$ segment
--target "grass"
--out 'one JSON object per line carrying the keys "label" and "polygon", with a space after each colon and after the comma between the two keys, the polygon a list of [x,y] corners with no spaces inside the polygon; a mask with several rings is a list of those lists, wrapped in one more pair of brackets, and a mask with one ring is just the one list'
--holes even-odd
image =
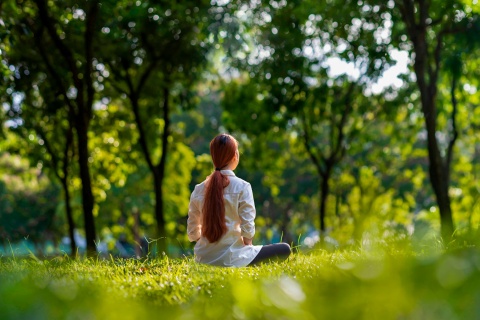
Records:
{"label": "grass", "polygon": [[40,260],[35,257],[23,258],[7,257],[0,259],[0,319],[136,319],[149,317],[167,319],[422,319],[478,319],[480,315],[480,250],[476,247],[465,247],[448,250],[432,247],[420,250],[390,244],[329,252],[323,250],[294,254],[288,261],[244,268],[222,268],[199,265],[190,258],[138,260],[132,259],[90,259],[72,260],[66,257],[59,257],[49,260]]}

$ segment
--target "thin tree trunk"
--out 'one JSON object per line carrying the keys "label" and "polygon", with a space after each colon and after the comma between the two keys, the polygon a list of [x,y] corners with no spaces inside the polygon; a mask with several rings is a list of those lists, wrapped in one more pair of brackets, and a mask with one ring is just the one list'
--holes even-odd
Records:
{"label": "thin tree trunk", "polygon": [[[441,224],[441,235],[445,241],[450,241],[454,228],[450,199],[448,194],[449,182],[449,159],[444,159],[441,155],[439,146],[436,138],[437,112],[436,106],[437,90],[437,81],[440,69],[441,54],[443,42],[442,36],[442,32],[437,33],[436,47],[429,52],[427,37],[430,19],[429,14],[430,3],[425,0],[420,0],[415,2],[408,0],[400,0],[398,4],[409,37],[413,44],[415,55],[414,69],[417,79],[417,84],[420,92],[422,108],[427,134],[427,143],[429,162],[429,168],[430,182],[434,191],[439,209]],[[454,140],[451,147],[453,147]]]}
{"label": "thin tree trunk", "polygon": [[341,199],[338,193],[336,193],[335,196],[335,214],[338,219],[340,219],[340,209]]}
{"label": "thin tree trunk", "polygon": [[155,211],[157,223],[157,228],[160,241],[159,248],[161,252],[167,250],[167,242],[165,226],[164,210],[163,201],[164,203],[163,194],[163,182],[165,175],[166,162],[168,151],[168,141],[170,133],[170,122],[169,97],[170,93],[168,88],[164,88],[164,95],[163,112],[164,126],[162,138],[162,153],[160,161],[156,169],[154,180],[155,184],[155,192],[156,204]]}
{"label": "thin tree trunk", "polygon": [[[86,91],[78,89],[78,95],[81,99],[77,99],[79,112],[77,120],[78,125],[77,130],[78,140],[80,173],[82,182],[82,192],[84,211],[85,228],[87,244],[87,254],[92,255],[96,254],[96,244],[95,246],[96,235],[93,212],[94,200],[92,190],[92,186],[89,166],[88,137],[88,133],[89,123],[92,116],[92,110],[94,98],[93,79],[92,75],[93,67],[93,42],[95,27],[100,6],[98,1],[91,1],[88,9],[86,21],[86,29],[84,34],[85,50],[85,62],[84,69],[85,85]],[[83,99],[84,92],[87,96]]]}
{"label": "thin tree trunk", "polygon": [[166,252],[167,248],[167,243],[165,226],[165,222],[163,208],[163,190],[162,185],[163,181],[163,177],[156,173],[154,176],[154,181],[155,203],[155,214],[157,225],[158,242],[157,240],[158,251],[161,253]]}
{"label": "thin tree trunk", "polygon": [[325,164],[325,170],[323,174],[321,174],[320,197],[320,207],[319,211],[320,215],[320,228],[322,236],[326,230],[326,224],[325,220],[326,214],[326,206],[328,198],[330,192],[330,188],[329,181],[331,177],[332,167],[331,162],[328,158]]}
{"label": "thin tree trunk", "polygon": [[73,219],[72,210],[70,202],[70,195],[68,185],[68,168],[71,161],[70,152],[73,142],[73,127],[71,113],[69,113],[69,128],[67,134],[63,157],[63,165],[62,167],[63,175],[60,180],[61,180],[64,191],[66,211],[67,219],[69,228],[69,232],[71,253],[71,257],[74,258],[77,253],[77,248],[74,235],[75,225]]}
{"label": "thin tree trunk", "polygon": [[[449,179],[447,174],[445,171],[445,165],[440,153],[435,133],[436,133],[435,126],[432,124],[427,123],[429,117],[425,115],[425,120],[427,128],[427,137],[429,161],[429,167],[430,181],[435,194],[440,213],[441,225],[441,232],[443,239],[448,241],[451,237],[453,233],[453,222],[450,199],[448,192],[449,184]],[[432,100],[426,102],[427,104],[426,112],[428,112],[434,108]]]}
{"label": "thin tree trunk", "polygon": [[67,218],[69,235],[70,241],[71,257],[75,257],[77,252],[77,248],[74,236],[75,225],[73,219],[72,210],[70,202],[70,194],[69,192],[67,179],[65,176],[65,179],[62,179],[62,186],[64,191],[66,210],[66,214]]}
{"label": "thin tree trunk", "polygon": [[325,219],[326,211],[326,205],[328,194],[328,190],[329,186],[328,185],[328,181],[324,175],[321,180],[320,189],[319,191],[320,195],[319,217],[320,225],[320,230],[323,235],[326,229]]}
{"label": "thin tree trunk", "polygon": [[425,124],[427,132],[427,145],[429,161],[429,168],[430,182],[434,191],[439,209],[441,224],[441,233],[444,240],[448,241],[451,237],[453,233],[453,221],[449,193],[448,195],[449,181],[448,172],[445,170],[446,166],[442,157],[436,136],[436,104],[435,106],[436,91],[430,86],[426,86],[424,79],[424,73],[420,74],[420,70],[417,71],[417,79],[421,79],[418,83],[420,87],[421,98]]}
{"label": "thin tree trunk", "polygon": [[63,152],[62,175],[59,171],[59,160],[57,157],[57,153],[54,151],[46,134],[41,127],[35,128],[37,132],[42,138],[44,141],[45,147],[51,158],[51,164],[56,176],[60,180],[64,193],[65,200],[66,214],[68,225],[68,229],[70,241],[71,255],[72,258],[76,256],[77,247],[75,242],[74,235],[75,224],[74,224],[70,200],[70,195],[68,185],[68,170],[71,158],[70,152],[73,142],[73,135],[72,120],[69,116],[69,127],[66,133],[66,139]]}
{"label": "thin tree trunk", "polygon": [[96,254],[96,246],[95,242],[96,238],[96,234],[93,213],[94,200],[91,185],[91,179],[89,167],[88,139],[87,134],[87,127],[83,119],[76,119],[76,125],[78,141],[78,152],[80,171],[80,176],[82,183],[82,197],[83,203],[84,223],[86,236],[87,250],[87,255],[92,256]]}
{"label": "thin tree trunk", "polygon": [[164,88],[163,92],[164,96],[163,111],[164,127],[162,137],[162,153],[159,163],[155,165],[150,153],[147,142],[147,138],[142,119],[141,119],[138,101],[138,96],[129,78],[126,79],[130,89],[129,97],[139,133],[139,140],[145,159],[152,174],[154,183],[155,203],[154,209],[157,227],[157,247],[159,252],[166,252],[167,248],[167,243],[164,214],[163,181],[165,174],[166,161],[168,152],[168,141],[170,133],[170,119],[169,100],[170,92],[168,88]]}
{"label": "thin tree trunk", "polygon": [[444,240],[448,241],[451,237],[453,233],[453,221],[450,200],[448,193],[449,183],[449,178],[440,151],[436,136],[436,115],[437,113],[435,101],[437,92],[436,87],[436,83],[428,85],[425,78],[426,58],[426,43],[423,42],[416,45],[416,53],[415,70],[417,78],[417,83],[419,87],[421,96],[422,109],[424,116],[425,125],[427,132],[427,145],[429,161],[429,166],[430,182],[434,191],[439,209],[441,222],[441,233]]}

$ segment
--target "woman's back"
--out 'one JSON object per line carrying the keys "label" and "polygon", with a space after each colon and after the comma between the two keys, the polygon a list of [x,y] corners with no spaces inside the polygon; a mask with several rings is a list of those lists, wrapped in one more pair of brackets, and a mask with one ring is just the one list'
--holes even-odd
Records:
{"label": "woman's back", "polygon": [[[255,217],[255,209],[251,187],[249,183],[239,178],[230,170],[222,170],[221,174],[229,177],[230,182],[224,189],[223,195],[225,208],[225,219],[227,231],[217,242],[211,243],[204,237],[200,237],[195,248],[196,257],[199,262],[217,265],[239,266],[248,265],[255,257],[260,250],[262,246],[245,246],[241,237],[253,238],[255,231],[254,221]],[[201,226],[194,227],[196,221],[203,221],[203,216],[202,209],[204,205],[206,181],[196,186],[194,191],[191,196],[190,205],[188,229],[188,234],[191,241],[195,241],[201,234]]]}
{"label": "woman's back", "polygon": [[223,266],[235,266],[239,267],[257,263],[270,258],[286,258],[290,253],[290,246],[286,244],[275,244],[264,246],[253,246],[252,241],[255,231],[255,208],[252,189],[249,183],[236,177],[233,171],[237,167],[240,157],[238,149],[238,142],[231,136],[227,134],[219,134],[210,143],[210,152],[215,170],[204,182],[196,186],[191,196],[188,215],[187,231],[190,242],[197,241],[194,249],[196,261],[207,264]]}

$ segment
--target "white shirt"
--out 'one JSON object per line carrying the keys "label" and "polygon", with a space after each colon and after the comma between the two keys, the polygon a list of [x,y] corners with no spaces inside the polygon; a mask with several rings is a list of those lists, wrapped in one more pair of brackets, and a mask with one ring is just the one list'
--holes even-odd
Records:
{"label": "white shirt", "polygon": [[230,182],[228,186],[224,188],[225,216],[226,224],[228,231],[216,243],[210,243],[206,238],[201,235],[202,223],[202,210],[204,201],[205,185],[205,181],[196,186],[191,195],[189,207],[187,226],[188,239],[192,242],[198,240],[194,248],[195,260],[198,262],[212,265],[241,267],[247,265],[255,258],[262,247],[261,245],[253,246],[254,245],[245,246],[241,237],[253,238],[255,231],[255,226],[254,221],[256,213],[251,185],[247,182],[235,176],[233,170],[221,170],[221,173],[229,177]]}

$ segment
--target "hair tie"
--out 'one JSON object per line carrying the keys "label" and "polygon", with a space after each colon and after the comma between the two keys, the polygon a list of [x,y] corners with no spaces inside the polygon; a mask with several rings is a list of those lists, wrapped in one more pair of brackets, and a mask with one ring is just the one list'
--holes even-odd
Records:
{"label": "hair tie", "polygon": [[215,171],[221,171],[221,169],[219,168],[215,168]]}

